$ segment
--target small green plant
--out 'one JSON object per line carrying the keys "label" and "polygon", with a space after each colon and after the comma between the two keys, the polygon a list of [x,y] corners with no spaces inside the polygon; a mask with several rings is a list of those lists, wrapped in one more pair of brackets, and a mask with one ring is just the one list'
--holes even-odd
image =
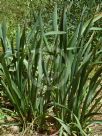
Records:
{"label": "small green plant", "polygon": [[0,111],[0,120],[3,120],[5,118],[5,114],[2,113],[2,111]]}
{"label": "small green plant", "polygon": [[[0,57],[0,64],[1,82],[4,88],[3,89],[7,95],[13,105],[16,112],[19,116],[21,124],[26,126],[28,122],[32,122],[34,119],[34,123],[38,125],[37,128],[44,128],[44,125],[46,125],[47,117],[51,117],[55,119],[58,123],[59,133],[60,136],[65,135],[73,136],[78,135],[86,136],[86,129],[90,124],[94,122],[101,123],[101,121],[94,121],[93,118],[94,115],[100,115],[99,111],[102,105],[100,101],[102,97],[101,95],[99,95],[102,89],[101,83],[102,77],[102,55],[102,51],[100,43],[94,46],[93,45],[95,38],[95,30],[102,30],[101,28],[94,26],[95,22],[102,18],[102,13],[98,14],[86,21],[84,19],[85,10],[83,10],[79,23],[75,31],[68,35],[70,29],[67,24],[67,7],[65,6],[62,13],[62,16],[58,18],[57,5],[56,5],[54,10],[52,23],[53,21],[52,31],[47,32],[51,26],[45,30],[43,20],[40,13],[33,26],[30,31],[25,28],[21,31],[19,26],[17,29],[16,37],[10,41],[7,37],[7,32],[5,23],[2,24],[0,28],[0,34],[3,51]],[[96,65],[97,69],[95,70]]]}

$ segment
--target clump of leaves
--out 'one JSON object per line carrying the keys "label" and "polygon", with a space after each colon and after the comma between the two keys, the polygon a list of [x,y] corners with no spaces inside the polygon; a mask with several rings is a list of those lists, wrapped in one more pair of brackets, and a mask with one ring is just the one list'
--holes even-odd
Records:
{"label": "clump of leaves", "polygon": [[[6,27],[5,23],[2,24],[0,29],[1,45],[2,43],[3,52],[0,58],[0,64],[1,82],[4,88],[4,90],[14,107],[16,111],[20,118],[21,123],[26,126],[28,122],[34,121],[35,124],[38,124],[38,127],[43,128],[43,126],[46,121],[46,117],[49,116],[57,120],[59,128],[59,135],[86,135],[86,128],[90,123],[95,122],[92,117],[99,114],[99,109],[101,108],[101,104],[99,105],[102,96],[98,96],[102,88],[101,84],[102,76],[101,48],[100,44],[93,47],[93,43],[95,36],[95,30],[100,30],[102,28],[94,27],[94,23],[102,17],[101,13],[98,14],[86,21],[84,19],[84,9],[81,16],[80,21],[75,31],[68,35],[70,29],[67,24],[67,7],[65,6],[62,13],[62,17],[58,18],[57,9],[57,4],[54,10],[52,23],[53,21],[52,31],[48,32],[44,29],[44,25],[43,20],[40,12],[39,16],[30,31],[26,31],[26,27],[21,31],[19,26],[17,29],[16,36],[16,40],[8,40],[6,32]],[[94,71],[95,65],[97,69]],[[93,70],[95,74],[91,74]],[[96,122],[101,123],[101,120]]]}

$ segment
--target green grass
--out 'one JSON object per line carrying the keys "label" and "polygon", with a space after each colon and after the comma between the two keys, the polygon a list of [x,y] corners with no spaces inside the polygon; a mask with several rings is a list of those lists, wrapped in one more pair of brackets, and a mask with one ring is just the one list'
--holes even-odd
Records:
{"label": "green grass", "polygon": [[[87,136],[87,128],[90,124],[95,123],[102,123],[102,121],[98,120],[93,120],[94,115],[100,115],[99,111],[102,105],[101,101],[102,97],[100,94],[102,89],[101,83],[102,77],[102,52],[101,43],[96,40],[96,38],[100,38],[100,33],[102,28],[96,24],[102,17],[102,13],[97,13],[92,17],[86,19],[86,13],[87,9],[84,8],[79,18],[78,25],[72,30],[68,23],[68,15],[69,11],[68,7],[64,6],[61,14],[57,11],[59,11],[56,4],[53,14],[53,18],[49,21],[53,22],[50,24],[44,21],[43,16],[40,12],[35,21],[31,28],[28,29],[26,26],[22,28],[18,26],[15,33],[15,37],[10,39],[7,35],[7,27],[5,22],[2,23],[0,29],[0,34],[2,49],[2,53],[0,57],[0,71],[2,88],[4,92],[14,107],[15,112],[19,117],[20,122],[25,128],[30,121],[30,123],[34,121],[34,125],[37,125],[37,129],[42,130],[46,126],[47,118],[54,120],[55,125],[59,131],[59,136],[67,135],[72,136],[76,135],[81,136]],[[96,70],[93,69],[97,66]],[[73,5],[70,3],[70,7]],[[94,74],[91,73],[94,71]]]}

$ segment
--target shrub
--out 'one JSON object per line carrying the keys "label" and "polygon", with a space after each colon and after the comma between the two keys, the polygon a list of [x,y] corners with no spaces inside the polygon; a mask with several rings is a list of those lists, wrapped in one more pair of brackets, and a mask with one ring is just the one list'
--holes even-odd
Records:
{"label": "shrub", "polygon": [[[16,39],[8,40],[6,32],[6,26],[4,22],[1,26],[0,34],[3,51],[0,58],[1,82],[4,88],[3,89],[7,95],[20,119],[21,124],[26,126],[28,122],[34,121],[34,123],[38,125],[37,127],[43,128],[46,123],[47,118],[54,118],[58,123],[59,135],[86,135],[86,129],[88,125],[94,122],[93,116],[100,114],[99,110],[101,107],[100,101],[102,97],[100,94],[102,88],[101,83],[102,66],[101,63],[101,46],[96,44],[94,47],[93,43],[95,39],[95,30],[101,30],[101,28],[94,26],[94,23],[102,17],[101,13],[98,14],[86,21],[84,20],[84,16],[85,12],[83,11],[81,16],[80,21],[75,31],[70,34],[67,34],[71,31],[67,24],[67,18],[66,14],[68,8],[64,7],[62,15],[59,19],[58,17],[57,10],[57,4],[54,10],[52,23],[53,21],[52,31],[48,32],[48,31],[51,26],[45,30],[43,20],[40,13],[33,26],[29,31],[25,27],[21,31],[19,25],[16,32]],[[98,68],[95,71],[95,66]],[[102,121],[96,121],[99,123]]]}

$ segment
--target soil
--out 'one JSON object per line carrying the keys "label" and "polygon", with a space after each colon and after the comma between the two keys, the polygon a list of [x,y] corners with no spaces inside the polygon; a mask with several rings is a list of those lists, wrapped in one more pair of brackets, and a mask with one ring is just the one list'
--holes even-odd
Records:
{"label": "soil", "polygon": [[[31,127],[29,127],[24,131],[20,132],[20,128],[16,125],[15,126],[13,125],[10,126],[6,124],[14,123],[15,124],[17,120],[17,118],[14,118],[10,116],[7,116],[7,117],[0,120],[0,123],[4,124],[3,123],[6,125],[0,126],[0,136],[58,136],[58,130],[57,130],[55,125],[54,127],[54,123],[53,120],[49,118],[49,120],[47,120],[49,128],[48,128],[50,131],[50,135],[45,134],[47,133],[42,134],[41,131],[39,135],[39,132],[34,132]],[[94,124],[95,125],[92,125],[89,127],[90,135],[87,136],[102,136],[102,125],[98,125]],[[100,115],[96,116],[93,118],[96,120],[102,120],[102,116],[98,116]],[[101,111],[102,113],[102,109],[101,107]],[[7,104],[7,106],[6,109],[8,106]],[[53,125],[50,125],[51,124]]]}
{"label": "soil", "polygon": [[[54,132],[54,128],[52,126],[51,130],[52,129],[51,131],[54,133],[50,135],[45,134],[47,133],[43,134],[39,134],[38,132],[33,132],[31,128],[28,127],[25,131],[19,132],[20,130],[21,129],[17,126],[8,126],[4,125],[6,126],[1,126],[0,129],[0,136],[58,136],[58,131]],[[102,136],[102,125],[93,125],[91,126],[90,127],[91,131],[90,135],[87,136]],[[11,120],[13,121],[12,117]]]}

